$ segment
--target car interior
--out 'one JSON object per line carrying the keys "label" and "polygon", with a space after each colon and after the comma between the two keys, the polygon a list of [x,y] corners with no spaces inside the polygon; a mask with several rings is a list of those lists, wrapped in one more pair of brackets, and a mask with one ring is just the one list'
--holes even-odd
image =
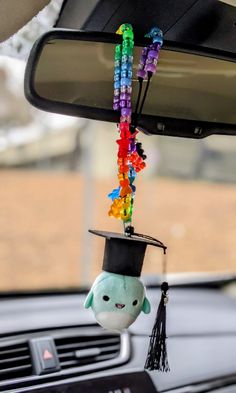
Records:
{"label": "car interior", "polygon": [[[0,392],[17,393],[201,393],[236,393],[236,251],[235,247],[236,161],[236,0],[36,0],[0,0],[0,230]],[[108,196],[117,180],[117,125],[121,116],[113,107],[114,49],[125,44],[118,28],[126,23],[132,26],[134,36],[132,90],[131,104],[134,109],[141,88],[138,76],[140,52],[151,44],[147,33],[155,26],[162,30],[164,40],[158,61],[156,74],[143,87],[147,93],[142,110],[133,116],[141,154],[147,164],[145,170],[137,173],[134,218],[137,244],[132,250],[131,260],[143,241],[146,253],[141,280],[151,312],[142,312],[131,326],[124,329],[105,329],[98,319],[93,305],[93,312],[85,305],[96,285],[95,278],[107,269],[108,245],[115,234],[119,241],[127,236],[127,222],[111,218]],[[158,317],[163,318],[170,370],[148,369],[145,364]],[[118,243],[112,263],[121,269],[123,257],[122,242]],[[169,281],[168,298],[163,289],[163,282]],[[126,306],[120,301],[115,305],[119,312]],[[115,320],[115,313],[108,314],[110,326]],[[119,289],[117,284],[113,284],[110,297]],[[128,274],[136,279],[142,273]],[[105,302],[110,300],[109,296],[102,297]]]}

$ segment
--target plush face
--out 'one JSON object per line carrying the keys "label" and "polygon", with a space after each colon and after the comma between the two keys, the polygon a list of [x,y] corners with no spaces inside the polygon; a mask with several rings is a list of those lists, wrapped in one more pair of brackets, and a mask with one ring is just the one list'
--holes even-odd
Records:
{"label": "plush face", "polygon": [[95,315],[97,322],[103,327],[107,329],[120,330],[127,328],[134,322],[142,310],[146,314],[150,312],[150,304],[145,295],[145,289],[142,283],[138,278],[111,273],[103,272],[97,277],[85,301],[85,308],[91,307]]}

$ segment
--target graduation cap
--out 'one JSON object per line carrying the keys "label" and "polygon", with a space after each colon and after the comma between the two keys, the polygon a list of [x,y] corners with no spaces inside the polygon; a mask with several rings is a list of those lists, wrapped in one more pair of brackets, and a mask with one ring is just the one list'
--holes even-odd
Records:
{"label": "graduation cap", "polygon": [[91,233],[105,238],[105,246],[103,264],[102,269],[107,272],[136,277],[140,277],[147,246],[150,245],[161,248],[166,252],[166,246],[160,241],[149,236],[138,234],[134,232],[133,227],[127,227],[125,234],[95,230],[88,230]]}

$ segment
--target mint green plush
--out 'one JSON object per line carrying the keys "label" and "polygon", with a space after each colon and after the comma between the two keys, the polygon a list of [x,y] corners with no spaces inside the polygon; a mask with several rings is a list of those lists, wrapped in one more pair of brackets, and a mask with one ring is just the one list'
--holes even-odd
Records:
{"label": "mint green plush", "polygon": [[[112,328],[120,330],[127,327],[136,320],[141,311],[147,314],[150,312],[151,307],[145,293],[145,288],[142,282],[138,278],[134,277],[105,272],[102,272],[96,279],[89,293],[88,294],[84,304],[85,308],[92,308],[93,311],[98,322],[105,328]],[[105,318],[105,322],[101,322],[101,317]],[[109,300],[105,301],[104,296],[109,298]],[[116,316],[117,318],[117,327],[116,324]],[[112,318],[112,322],[108,319]]]}

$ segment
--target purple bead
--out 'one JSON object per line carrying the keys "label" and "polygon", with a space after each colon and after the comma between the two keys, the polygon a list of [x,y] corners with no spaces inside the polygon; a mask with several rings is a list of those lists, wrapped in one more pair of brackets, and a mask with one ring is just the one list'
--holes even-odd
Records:
{"label": "purple bead", "polygon": [[148,54],[148,58],[156,58],[157,60],[158,56],[158,51],[152,50],[150,50]]}
{"label": "purple bead", "polygon": [[120,89],[114,89],[114,96],[119,96],[120,93]]}
{"label": "purple bead", "polygon": [[121,93],[126,93],[131,94],[132,90],[132,88],[133,87],[124,85],[120,87],[122,88],[120,89]]}
{"label": "purple bead", "polygon": [[115,96],[113,100],[113,103],[117,103],[118,102],[119,104],[120,98],[119,96]]}
{"label": "purple bead", "polygon": [[152,49],[158,52],[160,51],[161,47],[159,43],[153,43],[153,48]]}
{"label": "purple bead", "polygon": [[156,67],[158,60],[157,59],[149,58],[149,60],[148,58],[145,66],[144,69],[146,69],[146,66],[149,64],[154,64]]}
{"label": "purple bead", "polygon": [[114,111],[115,110],[119,110],[120,108],[120,107],[119,103],[114,103],[113,106]]}
{"label": "purple bead", "polygon": [[146,48],[145,46],[142,50],[142,52],[141,52],[143,56],[147,56],[148,50],[147,46]]}
{"label": "purple bead", "polygon": [[120,102],[120,106],[121,108],[125,108],[126,106],[126,100],[121,100]]}
{"label": "purple bead", "polygon": [[136,139],[132,138],[130,144],[130,151],[133,152],[136,150],[136,145],[135,140]]}
{"label": "purple bead", "polygon": [[132,112],[131,108],[122,108],[121,111],[121,115],[124,116],[131,116]]}
{"label": "purple bead", "polygon": [[140,64],[145,64],[146,62],[147,56],[141,56],[140,59]]}
{"label": "purple bead", "polygon": [[126,101],[126,106],[127,108],[131,108],[131,101]]}
{"label": "purple bead", "polygon": [[121,93],[120,98],[122,100],[131,100],[131,95],[127,93]]}
{"label": "purple bead", "polygon": [[146,71],[148,72],[155,73],[156,71],[156,66],[154,64],[150,63],[151,64],[147,64],[145,68]]}
{"label": "purple bead", "polygon": [[141,64],[139,64],[138,67],[139,70],[143,70],[145,65]]}
{"label": "purple bead", "polygon": [[137,77],[140,78],[145,79],[146,75],[146,71],[144,70],[138,70],[137,73]]}

